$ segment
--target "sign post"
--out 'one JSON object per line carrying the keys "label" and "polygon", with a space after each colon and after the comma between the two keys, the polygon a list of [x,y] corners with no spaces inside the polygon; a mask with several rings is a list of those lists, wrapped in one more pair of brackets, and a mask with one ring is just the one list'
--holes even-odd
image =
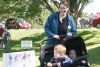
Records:
{"label": "sign post", "polygon": [[32,46],[32,40],[22,40],[21,43],[21,47],[24,48],[31,48]]}

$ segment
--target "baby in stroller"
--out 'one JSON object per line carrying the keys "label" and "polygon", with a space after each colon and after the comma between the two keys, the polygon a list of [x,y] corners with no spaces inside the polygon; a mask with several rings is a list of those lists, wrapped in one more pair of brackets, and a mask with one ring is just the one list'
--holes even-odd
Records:
{"label": "baby in stroller", "polygon": [[70,49],[72,50],[69,50],[68,56],[73,60],[73,65],[71,66],[76,67],[83,67],[88,66],[87,63],[87,61],[83,58],[87,58],[85,56],[77,57],[77,54],[75,50],[74,49]]}
{"label": "baby in stroller", "polygon": [[47,67],[66,67],[67,66],[68,67],[68,65],[72,64],[72,60],[66,55],[66,52],[67,50],[65,46],[61,44],[59,44],[55,46],[54,49],[54,56],[51,60],[51,61],[47,63]]}

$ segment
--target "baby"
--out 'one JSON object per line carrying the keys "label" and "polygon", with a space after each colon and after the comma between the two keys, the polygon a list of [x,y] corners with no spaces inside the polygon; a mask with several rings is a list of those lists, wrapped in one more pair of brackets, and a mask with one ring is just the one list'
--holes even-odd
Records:
{"label": "baby", "polygon": [[79,65],[83,65],[87,62],[84,60],[80,58],[82,57],[77,57],[77,54],[75,50],[73,49],[72,48],[69,52],[69,56],[73,61],[73,65],[77,67],[83,67]]}
{"label": "baby", "polygon": [[68,65],[72,64],[72,60],[66,55],[66,51],[67,51],[66,47],[61,44],[59,44],[55,46],[54,49],[54,56],[51,60],[51,61],[47,63],[47,67],[68,67]]}
{"label": "baby", "polygon": [[74,62],[76,60],[77,54],[76,56],[76,51],[73,49],[72,48],[69,52],[69,56]]}

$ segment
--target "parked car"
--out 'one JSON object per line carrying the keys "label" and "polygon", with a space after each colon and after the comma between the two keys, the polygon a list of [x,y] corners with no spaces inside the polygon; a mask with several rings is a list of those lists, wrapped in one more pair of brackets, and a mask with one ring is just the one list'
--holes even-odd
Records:
{"label": "parked car", "polygon": [[16,18],[10,18],[6,20],[6,28],[9,29],[26,29],[31,28],[31,24],[30,23],[25,21],[24,19]]}
{"label": "parked car", "polygon": [[17,29],[18,27],[16,22],[16,18],[9,18],[6,20],[5,27],[8,29]]}
{"label": "parked car", "polygon": [[18,24],[18,28],[21,29],[26,29],[31,28],[31,24],[28,22],[22,19],[18,18],[17,17],[16,21]]}
{"label": "parked car", "polygon": [[98,28],[100,28],[100,17],[93,19],[92,22],[92,26]]}

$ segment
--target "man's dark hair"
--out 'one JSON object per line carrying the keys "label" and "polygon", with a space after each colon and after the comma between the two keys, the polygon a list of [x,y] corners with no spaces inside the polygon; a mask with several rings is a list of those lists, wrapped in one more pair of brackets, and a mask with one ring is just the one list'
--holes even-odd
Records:
{"label": "man's dark hair", "polygon": [[69,7],[68,1],[64,0],[60,2],[59,6],[59,8],[61,4],[63,4],[67,7]]}

